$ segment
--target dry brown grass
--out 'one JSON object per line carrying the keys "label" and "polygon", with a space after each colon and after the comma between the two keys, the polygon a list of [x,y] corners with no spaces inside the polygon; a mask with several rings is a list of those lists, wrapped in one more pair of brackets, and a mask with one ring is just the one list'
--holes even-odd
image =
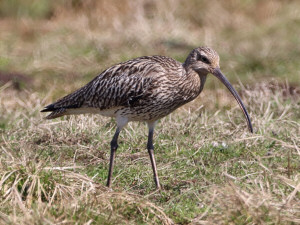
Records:
{"label": "dry brown grass", "polygon": [[[300,137],[299,40],[299,1],[183,1],[179,0],[157,1],[124,1],[121,6],[118,1],[63,1],[50,7],[44,19],[2,17],[0,23],[0,223],[5,224],[243,224],[298,224],[300,216],[300,165]],[[241,112],[229,93],[211,76],[201,96],[159,122],[155,136],[156,157],[163,190],[155,193],[150,163],[145,149],[146,139],[146,129],[143,124],[130,123],[121,135],[117,158],[112,191],[103,186],[107,175],[109,144],[114,129],[114,120],[96,116],[81,116],[45,121],[39,111],[49,102],[81,86],[109,65],[141,55],[164,54],[182,61],[192,48],[200,45],[210,45],[220,53],[222,69],[239,91],[252,119],[255,133],[249,135]]]}
{"label": "dry brown grass", "polygon": [[[0,172],[1,212],[0,217],[4,223],[28,224],[33,223],[53,224],[60,223],[74,224],[76,220],[82,223],[137,223],[172,224],[176,222],[199,224],[290,224],[299,222],[299,155],[299,122],[294,119],[299,118],[299,90],[295,89],[291,94],[286,86],[265,84],[245,89],[242,95],[250,109],[255,129],[255,135],[245,133],[246,125],[237,106],[227,111],[226,115],[220,112],[213,114],[209,108],[203,110],[204,99],[209,95],[209,101],[222,102],[218,93],[208,91],[200,98],[160,122],[156,140],[158,166],[164,189],[161,193],[153,192],[150,167],[145,171],[144,165],[149,163],[147,154],[139,153],[144,147],[139,140],[144,137],[144,127],[132,122],[121,137],[123,147],[117,155],[117,174],[114,181],[114,191],[107,190],[101,183],[105,182],[109,142],[113,125],[108,118],[80,116],[52,122],[44,121],[38,111],[44,103],[36,95],[28,92],[18,96],[13,89],[8,88],[1,92],[1,110],[5,109],[8,132],[1,132],[1,162]],[[180,213],[184,206],[193,208],[194,213],[185,215]],[[91,176],[90,168],[98,171]],[[197,204],[189,207],[191,199]],[[11,96],[18,97],[18,101],[12,100]],[[179,209],[174,211],[175,204]],[[199,174],[194,172],[200,169]]]}
{"label": "dry brown grass", "polygon": [[[217,1],[203,2],[189,2],[176,0],[166,1],[142,1],[134,2],[125,0],[121,7],[117,1],[77,1],[82,3],[79,9],[75,9],[67,2],[56,6],[51,20],[35,20],[29,19],[15,20],[7,18],[1,20],[0,49],[3,62],[0,69],[22,72],[33,78],[34,88],[44,91],[50,88],[45,83],[57,86],[58,90],[70,91],[86,82],[98,73],[114,63],[142,55],[162,54],[171,56],[183,61],[191,48],[201,45],[209,45],[216,49],[221,55],[221,66],[227,76],[232,79],[238,77],[243,81],[254,82],[270,76],[280,78],[283,83],[288,76],[289,82],[299,84],[297,77],[299,69],[297,61],[300,51],[298,43],[299,31],[297,24],[300,16],[298,1],[290,1],[288,5],[278,1],[265,0],[264,3],[256,2],[242,3],[236,0],[232,0],[224,2]],[[218,87],[219,83],[213,81],[213,85]],[[285,67],[281,66],[278,62],[284,63]],[[71,83],[67,87],[62,84]]]}

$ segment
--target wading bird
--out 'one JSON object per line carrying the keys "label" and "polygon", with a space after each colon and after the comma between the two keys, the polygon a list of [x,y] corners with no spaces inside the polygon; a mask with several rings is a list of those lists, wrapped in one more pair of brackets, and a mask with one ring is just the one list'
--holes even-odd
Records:
{"label": "wading bird", "polygon": [[243,112],[250,132],[253,132],[250,118],[241,99],[233,87],[222,73],[219,66],[219,56],[216,51],[208,47],[200,47],[191,51],[183,64],[171,58],[164,56],[145,56],[134,59],[112,66],[104,71],[83,87],[68,95],[45,107],[41,112],[51,112],[45,119],[52,119],[66,115],[88,113],[93,113],[116,118],[117,128],[111,142],[111,148],[109,169],[107,182],[107,186],[110,187],[114,163],[115,154],[118,147],[118,136],[123,127],[130,121],[145,121],[148,125],[149,130],[147,148],[150,158],[154,175],[154,179],[157,189],[160,189],[160,185],[154,156],[153,135],[156,122],[161,118],[166,116],[179,107],[195,99],[202,91],[208,74],[210,73],[217,77],[229,90],[237,101]]}

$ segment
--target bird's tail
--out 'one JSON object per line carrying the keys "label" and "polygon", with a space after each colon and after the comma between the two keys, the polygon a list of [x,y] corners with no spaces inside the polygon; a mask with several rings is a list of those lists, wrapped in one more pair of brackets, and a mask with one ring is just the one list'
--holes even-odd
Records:
{"label": "bird's tail", "polygon": [[74,114],[74,110],[77,111],[82,106],[84,102],[84,98],[82,96],[81,91],[80,89],[75,92],[70,94],[47,106],[40,112],[51,112],[50,114],[45,117],[45,119],[52,119],[66,115],[73,114]]}
{"label": "bird's tail", "polygon": [[60,117],[66,115],[67,109],[64,107],[56,108],[55,109],[54,104],[51,104],[47,106],[46,105],[45,109],[41,110],[41,112],[51,112],[50,114],[45,117],[45,119],[52,119]]}

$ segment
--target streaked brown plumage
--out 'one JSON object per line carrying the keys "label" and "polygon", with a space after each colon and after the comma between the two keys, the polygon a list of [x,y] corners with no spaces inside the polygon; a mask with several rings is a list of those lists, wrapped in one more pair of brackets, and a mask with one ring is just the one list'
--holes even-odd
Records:
{"label": "streaked brown plumage", "polygon": [[130,121],[144,121],[148,123],[149,128],[149,132],[147,148],[150,156],[155,179],[156,187],[160,188],[153,151],[153,137],[154,127],[157,120],[167,115],[179,107],[196,98],[202,90],[208,73],[212,74],[219,78],[226,86],[237,100],[246,118],[250,132],[252,132],[252,126],[247,112],[239,96],[221,72],[219,68],[219,56],[214,50],[208,47],[200,47],[193,50],[189,55],[183,64],[171,58],[164,56],[149,56],[141,57],[118,64],[107,69],[82,88],[45,107],[41,112],[51,112],[46,118],[51,119],[66,115],[86,113],[98,113],[105,116],[115,117],[117,122],[117,130],[111,143],[111,152],[109,172],[107,185],[111,186],[111,178],[115,153],[118,146],[117,141],[121,129]]}

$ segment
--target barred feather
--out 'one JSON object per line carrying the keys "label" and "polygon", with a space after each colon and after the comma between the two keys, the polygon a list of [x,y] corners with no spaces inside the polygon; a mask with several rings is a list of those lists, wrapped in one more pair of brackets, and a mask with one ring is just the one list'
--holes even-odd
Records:
{"label": "barred feather", "polygon": [[173,59],[163,56],[149,56],[141,57],[118,64],[107,69],[82,88],[45,107],[41,112],[51,112],[46,118],[51,119],[66,115],[86,113],[98,113],[105,116],[116,117],[117,128],[115,133],[111,142],[111,147],[110,164],[109,168],[107,186],[110,187],[115,153],[118,147],[118,136],[123,127],[130,121],[146,121],[148,125],[149,131],[147,147],[149,153],[155,181],[158,190],[160,187],[154,155],[153,137],[154,127],[157,120],[167,115],[184,104],[196,98],[203,89],[207,74],[211,73],[219,79],[228,88],[239,104],[247,121],[250,132],[253,132],[251,121],[246,109],[237,93],[226,78],[219,69],[219,56],[215,51],[207,47],[201,47],[193,50],[188,56],[184,63],[182,64]]}
{"label": "barred feather", "polygon": [[86,85],[74,92],[45,107],[41,112],[52,112],[45,118],[50,119],[65,115],[84,113],[98,113],[107,116],[114,116],[118,113],[122,116],[127,117],[129,121],[153,121],[165,116],[184,104],[192,100],[198,96],[202,90],[206,79],[206,75],[199,76],[193,68],[198,52],[201,51],[207,55],[213,62],[218,64],[219,57],[215,51],[209,48],[204,47],[193,50],[190,54],[184,64],[165,56],[149,56],[141,57],[112,66],[103,72]]}

